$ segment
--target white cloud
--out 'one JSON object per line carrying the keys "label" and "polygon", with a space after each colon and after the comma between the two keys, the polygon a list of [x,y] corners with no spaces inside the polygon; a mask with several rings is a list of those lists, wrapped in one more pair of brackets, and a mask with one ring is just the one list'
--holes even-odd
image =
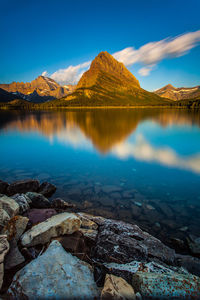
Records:
{"label": "white cloud", "polygon": [[132,47],[126,48],[120,51],[113,54],[113,55],[118,61],[123,62],[127,67],[136,63],[141,63],[146,67],[140,69],[139,73],[143,76],[147,76],[150,72],[152,70],[151,66],[157,64],[162,60],[168,58],[172,58],[181,56],[186,54],[190,50],[196,46],[197,46],[200,41],[200,30],[188,33],[172,38],[167,38],[157,42],[151,42],[144,45],[137,50]]}
{"label": "white cloud", "polygon": [[62,85],[67,84],[76,84],[79,80],[84,72],[89,68],[91,62],[90,61],[74,66],[70,66],[65,69],[60,69],[52,74],[50,77]]}
{"label": "white cloud", "polygon": [[[129,47],[122,50],[114,53],[113,55],[118,61],[123,62],[126,66],[130,66],[134,64],[139,63],[144,66],[137,72],[142,76],[148,76],[154,67],[161,61],[165,59],[173,58],[185,55],[200,42],[200,30],[196,31],[187,33],[174,37],[170,37],[159,41],[153,42],[148,43],[142,46],[138,50],[133,47]],[[91,61],[90,61],[74,66],[69,66],[66,68],[58,70],[48,77],[50,77],[62,85],[69,84],[76,84],[79,80],[84,72],[90,67]],[[45,71],[43,76],[47,76],[49,74]]]}
{"label": "white cloud", "polygon": [[155,65],[149,65],[149,66],[141,68],[142,69],[139,69],[138,73],[142,76],[148,76],[152,70],[154,66]]}
{"label": "white cloud", "polygon": [[42,76],[48,77],[48,72],[46,71],[45,70],[42,74]]}

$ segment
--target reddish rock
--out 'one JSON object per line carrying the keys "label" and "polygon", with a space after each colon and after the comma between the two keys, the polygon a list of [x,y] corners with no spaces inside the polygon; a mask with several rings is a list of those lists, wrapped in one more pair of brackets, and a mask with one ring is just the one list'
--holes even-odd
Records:
{"label": "reddish rock", "polygon": [[24,216],[27,216],[32,224],[34,225],[38,223],[42,222],[51,217],[57,214],[57,212],[53,209],[31,209],[25,213]]}

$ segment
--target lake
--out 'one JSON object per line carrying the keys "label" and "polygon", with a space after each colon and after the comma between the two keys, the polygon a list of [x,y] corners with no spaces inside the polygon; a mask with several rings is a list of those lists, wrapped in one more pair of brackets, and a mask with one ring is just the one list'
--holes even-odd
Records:
{"label": "lake", "polygon": [[186,110],[150,109],[127,109],[93,109],[41,112],[28,112],[6,111],[0,113],[0,179],[10,182],[27,178],[35,178],[41,181],[49,181],[57,186],[57,193],[52,197],[60,197],[69,202],[73,202],[79,210],[106,217],[118,219],[137,224],[142,228],[164,241],[169,245],[175,246],[177,239],[184,240],[191,235],[195,238],[200,236],[200,113]]}

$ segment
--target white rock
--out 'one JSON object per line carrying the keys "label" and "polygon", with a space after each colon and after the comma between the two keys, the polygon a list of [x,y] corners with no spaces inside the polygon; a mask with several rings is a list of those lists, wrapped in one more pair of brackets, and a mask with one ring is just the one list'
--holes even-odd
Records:
{"label": "white rock", "polygon": [[3,209],[1,207],[0,212],[0,228],[1,230],[10,219],[10,217],[7,212]]}
{"label": "white rock", "polygon": [[7,253],[9,250],[9,244],[7,240],[7,236],[5,235],[0,235],[0,288],[2,287],[4,272],[4,258]]}
{"label": "white rock", "polygon": [[99,291],[94,281],[92,269],[90,265],[80,260],[76,257],[66,252],[58,241],[54,240],[50,245],[44,254],[40,256],[27,265],[21,270],[17,272],[8,291],[8,295],[15,299],[28,299],[32,300],[39,299],[99,299]]}
{"label": "white rock", "polygon": [[40,223],[36,225],[26,232],[24,234],[21,238],[21,241],[22,245],[28,247],[33,246],[39,244],[44,244],[50,241],[51,238],[66,234],[71,234],[76,231],[79,230],[81,224],[81,220],[74,214],[65,212],[60,214],[53,216],[45,221]]}

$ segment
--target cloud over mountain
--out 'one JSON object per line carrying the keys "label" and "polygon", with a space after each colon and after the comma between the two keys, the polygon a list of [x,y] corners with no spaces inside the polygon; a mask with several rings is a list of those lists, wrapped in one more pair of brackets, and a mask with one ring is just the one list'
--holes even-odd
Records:
{"label": "cloud over mountain", "polygon": [[[159,62],[165,59],[170,59],[182,56],[188,53],[190,50],[198,45],[200,41],[200,30],[196,31],[187,33],[174,37],[169,37],[160,41],[152,42],[146,44],[137,49],[133,47],[128,47],[124,49],[113,54],[114,58],[121,62],[123,62],[125,66],[129,66],[138,63],[144,66],[137,72],[142,76],[148,76],[150,73]],[[74,66],[69,66],[66,68],[60,69],[49,76],[62,85],[67,84],[76,84],[79,80],[84,72],[90,67],[91,61],[90,61]],[[47,70],[42,73],[43,76],[47,76]]]}

